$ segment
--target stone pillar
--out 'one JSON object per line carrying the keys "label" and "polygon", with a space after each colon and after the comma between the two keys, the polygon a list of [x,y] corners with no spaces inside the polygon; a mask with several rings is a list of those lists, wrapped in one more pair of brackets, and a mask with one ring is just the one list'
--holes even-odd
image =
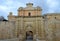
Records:
{"label": "stone pillar", "polygon": [[36,33],[33,37],[33,41],[36,41]]}
{"label": "stone pillar", "polygon": [[24,35],[20,34],[19,35],[19,41],[23,41],[24,39]]}

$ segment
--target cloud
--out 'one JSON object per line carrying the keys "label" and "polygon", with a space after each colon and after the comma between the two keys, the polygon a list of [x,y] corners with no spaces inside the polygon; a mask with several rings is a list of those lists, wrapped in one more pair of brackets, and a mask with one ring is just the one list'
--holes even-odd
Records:
{"label": "cloud", "polygon": [[7,7],[6,6],[0,5],[0,10],[5,12],[7,9]]}
{"label": "cloud", "polygon": [[25,7],[25,4],[30,2],[31,4],[31,2],[34,3],[34,6],[39,6],[43,8],[43,12],[41,12],[45,14],[46,13],[59,12],[60,12],[60,5],[59,7],[60,3],[60,0],[0,0],[0,12],[1,14],[0,15],[4,15],[5,16],[9,14],[9,12],[11,12],[12,11],[14,15],[17,15],[17,9],[22,6],[23,7]]}
{"label": "cloud", "polygon": [[46,3],[48,7],[48,11],[46,12],[52,13],[50,12],[54,12],[58,9],[59,5],[59,2],[56,0],[47,0]]}
{"label": "cloud", "polygon": [[0,4],[0,12],[3,11],[3,12],[8,14],[8,13],[12,11],[12,13],[13,11],[15,15],[17,12],[16,13],[17,9],[21,6],[24,6],[24,4],[18,1],[14,0],[6,0],[2,3],[4,4]]}
{"label": "cloud", "polygon": [[17,10],[20,6],[24,6],[24,4],[18,1],[8,0],[3,1],[5,0],[0,1],[4,3],[1,3],[0,6],[0,16],[4,16],[7,20],[7,17],[9,13],[10,12],[14,12],[13,15],[17,15]]}

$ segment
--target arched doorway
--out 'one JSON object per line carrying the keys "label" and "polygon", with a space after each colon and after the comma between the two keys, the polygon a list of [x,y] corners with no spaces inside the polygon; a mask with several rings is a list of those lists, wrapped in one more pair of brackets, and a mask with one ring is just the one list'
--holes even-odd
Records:
{"label": "arched doorway", "polygon": [[26,40],[33,40],[33,32],[31,31],[27,31],[26,34]]}

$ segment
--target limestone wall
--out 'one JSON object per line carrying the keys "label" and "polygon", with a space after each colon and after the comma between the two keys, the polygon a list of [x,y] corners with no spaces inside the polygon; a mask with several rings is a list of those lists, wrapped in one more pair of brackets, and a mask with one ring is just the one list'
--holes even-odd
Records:
{"label": "limestone wall", "polygon": [[60,41],[60,36],[59,38],[60,34],[60,29],[59,31],[60,27],[60,20],[52,19],[54,20],[46,20],[45,22],[45,26],[46,38],[47,41]]}
{"label": "limestone wall", "polygon": [[12,22],[0,21],[0,39],[4,39],[13,38],[14,36],[14,32],[15,26],[14,22]]}
{"label": "limestone wall", "polygon": [[19,41],[19,38],[14,38],[10,39],[0,40],[1,41]]}

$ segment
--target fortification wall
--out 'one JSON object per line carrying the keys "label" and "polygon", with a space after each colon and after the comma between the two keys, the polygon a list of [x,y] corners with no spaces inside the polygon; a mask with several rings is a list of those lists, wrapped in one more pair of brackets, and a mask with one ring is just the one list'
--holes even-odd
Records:
{"label": "fortification wall", "polygon": [[12,22],[0,21],[0,39],[9,39],[14,37],[14,34],[15,24]]}

